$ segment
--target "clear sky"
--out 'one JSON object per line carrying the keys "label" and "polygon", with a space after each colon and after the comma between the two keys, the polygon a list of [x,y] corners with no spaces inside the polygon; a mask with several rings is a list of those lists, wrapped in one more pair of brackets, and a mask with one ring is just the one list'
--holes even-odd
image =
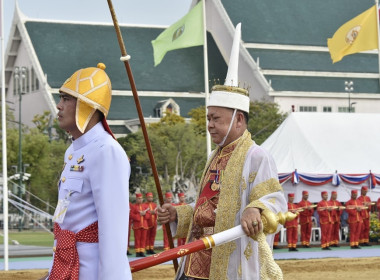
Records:
{"label": "clear sky", "polygon": [[[111,16],[109,10],[107,0],[17,0],[20,10],[28,17],[42,19],[69,20],[80,21],[103,22],[112,22]],[[119,23],[129,23],[163,25],[170,25],[178,20],[186,14],[189,10],[192,0],[114,0],[112,1]],[[3,15],[5,48],[8,40],[9,32],[14,14],[15,0],[2,0],[4,9]]]}

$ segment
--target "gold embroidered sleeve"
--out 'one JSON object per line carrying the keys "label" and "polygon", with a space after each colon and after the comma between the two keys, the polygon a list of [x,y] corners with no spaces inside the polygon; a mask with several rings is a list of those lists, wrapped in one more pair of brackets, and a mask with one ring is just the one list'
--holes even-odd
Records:
{"label": "gold embroidered sleeve", "polygon": [[188,233],[190,224],[193,214],[193,208],[189,205],[178,205],[180,206],[175,206],[177,213],[178,222],[177,223],[177,232],[175,236],[173,237],[178,238],[186,238]]}
{"label": "gold embroidered sleeve", "polygon": [[254,201],[253,201],[247,205],[245,209],[248,208],[257,208],[261,210],[261,212],[265,210],[269,210],[270,209],[266,207],[264,203],[263,204],[260,200],[256,200]]}
{"label": "gold embroidered sleeve", "polygon": [[257,200],[262,197],[271,193],[277,192],[279,191],[283,191],[282,187],[278,180],[279,179],[272,178],[268,180],[258,184],[252,188],[251,192],[249,196],[249,201],[251,202]]}

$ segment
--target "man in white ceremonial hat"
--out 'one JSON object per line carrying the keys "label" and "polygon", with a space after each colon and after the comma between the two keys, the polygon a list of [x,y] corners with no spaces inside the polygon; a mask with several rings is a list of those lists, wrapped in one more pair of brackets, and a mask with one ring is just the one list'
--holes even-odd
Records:
{"label": "man in white ceremonial hat", "polygon": [[129,187],[130,165],[126,153],[114,138],[106,120],[111,102],[111,83],[102,62],[95,66],[77,70],[60,88],[60,101],[57,105],[59,126],[72,136],[72,142],[65,153],[63,169],[58,185],[58,203],[54,216],[54,260],[48,276],[48,280],[69,279],[91,280],[100,279],[116,279],[121,280],[132,279],[128,259],[126,255],[129,217]]}
{"label": "man in white ceremonial hat", "polygon": [[[163,223],[170,222],[171,229],[175,238],[187,237],[187,243],[231,228],[241,224],[247,236],[211,249],[193,253],[182,258],[177,274],[175,279],[259,279],[260,267],[258,252],[258,243],[250,237],[262,230],[261,217],[260,213],[267,209],[275,213],[287,211],[287,205],[282,188],[278,180],[277,168],[271,156],[251,139],[251,135],[247,129],[248,116],[250,101],[247,90],[238,87],[238,77],[237,73],[241,32],[241,25],[237,24],[234,38],[226,81],[224,85],[218,85],[213,87],[207,107],[208,130],[214,143],[219,146],[210,154],[203,173],[197,199],[193,205],[173,206],[165,203],[158,211],[158,219]],[[274,235],[267,235],[267,242],[272,246]]]}

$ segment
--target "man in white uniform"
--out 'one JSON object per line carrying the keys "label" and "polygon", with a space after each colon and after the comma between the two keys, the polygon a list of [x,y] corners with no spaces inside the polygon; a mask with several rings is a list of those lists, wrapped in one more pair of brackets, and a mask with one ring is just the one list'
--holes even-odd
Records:
{"label": "man in white uniform", "polygon": [[[260,213],[266,209],[275,212],[286,212],[287,204],[279,181],[276,167],[272,157],[252,140],[247,128],[249,105],[248,91],[238,87],[237,74],[240,39],[240,23],[236,28],[227,77],[224,85],[213,86],[207,109],[208,127],[213,142],[219,146],[210,155],[202,176],[197,200],[194,205],[173,206],[165,203],[158,211],[158,218],[162,224],[170,222],[172,232],[175,238],[187,237],[187,243],[231,228],[240,224],[247,236],[211,249],[193,253],[183,257],[175,279],[259,279],[260,267],[257,242],[250,238],[262,229]],[[274,234],[267,236],[267,241],[271,246],[273,242]]]}
{"label": "man in white uniform", "polygon": [[106,119],[111,101],[111,83],[105,71],[105,64],[99,63],[97,67],[90,67],[76,71],[63,85],[60,89],[60,101],[57,106],[59,126],[72,135],[72,143],[65,153],[64,165],[59,182],[59,201],[54,216],[55,223],[54,228],[55,241],[54,254],[54,260],[48,276],[48,280],[63,279],[78,279],[82,280],[107,279],[132,279],[128,260],[126,255],[129,215],[129,186],[130,166],[126,153],[114,138],[107,124]]}

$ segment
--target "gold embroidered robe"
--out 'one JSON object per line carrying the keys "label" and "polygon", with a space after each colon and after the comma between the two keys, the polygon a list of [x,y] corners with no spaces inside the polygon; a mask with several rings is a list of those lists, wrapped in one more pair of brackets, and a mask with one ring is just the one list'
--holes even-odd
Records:
{"label": "gold embroidered robe", "polygon": [[[287,211],[287,205],[282,188],[278,180],[277,168],[271,156],[263,149],[254,143],[249,132],[245,131],[239,140],[226,166],[220,185],[220,192],[215,221],[214,234],[231,228],[239,224],[243,212],[246,207],[256,207],[262,209],[268,209],[276,213]],[[257,242],[247,236],[211,249],[212,251],[209,279],[219,280],[226,279],[259,279],[259,259]],[[193,218],[193,205],[184,206],[176,206],[178,217],[178,223],[171,223],[172,231],[176,238],[187,236],[187,240],[192,240],[193,236],[191,231]],[[206,165],[201,182],[203,182],[210,164],[218,152],[219,147],[211,155]],[[176,277],[177,280],[183,273],[186,255],[181,261]],[[268,235],[267,241],[272,247],[274,235]],[[198,197],[202,191],[200,187]]]}

